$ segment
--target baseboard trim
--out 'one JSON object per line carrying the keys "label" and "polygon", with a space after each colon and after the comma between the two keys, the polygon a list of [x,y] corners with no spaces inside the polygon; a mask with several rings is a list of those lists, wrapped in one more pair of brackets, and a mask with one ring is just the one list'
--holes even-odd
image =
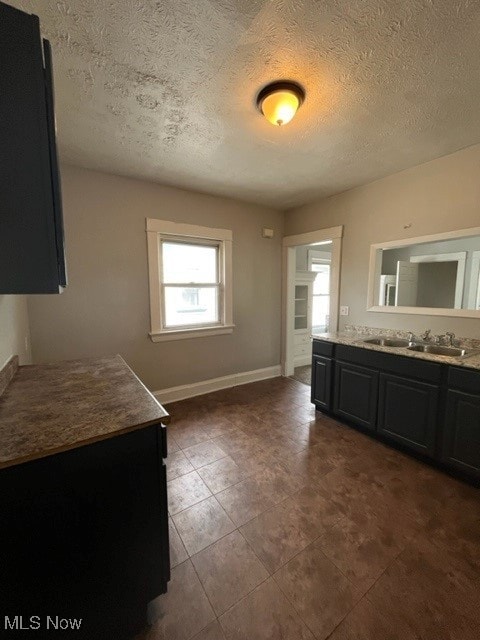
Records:
{"label": "baseboard trim", "polygon": [[163,404],[194,397],[215,391],[276,377],[281,376],[281,364],[274,366],[230,375],[190,384],[165,389],[152,392],[157,400]]}

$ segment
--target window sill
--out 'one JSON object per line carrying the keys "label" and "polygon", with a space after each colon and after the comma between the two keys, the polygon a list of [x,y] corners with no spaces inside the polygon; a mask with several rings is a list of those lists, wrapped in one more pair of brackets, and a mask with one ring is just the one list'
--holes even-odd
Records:
{"label": "window sill", "polygon": [[188,339],[200,337],[205,337],[215,335],[221,335],[234,333],[233,332],[235,325],[231,324],[232,325],[225,325],[210,327],[205,327],[182,329],[167,331],[150,332],[149,335],[152,342],[157,342],[170,341],[182,339]]}

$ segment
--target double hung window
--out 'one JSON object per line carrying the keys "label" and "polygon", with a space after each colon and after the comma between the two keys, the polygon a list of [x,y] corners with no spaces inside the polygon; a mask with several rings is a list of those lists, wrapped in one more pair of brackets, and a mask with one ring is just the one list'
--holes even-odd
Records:
{"label": "double hung window", "polygon": [[155,341],[230,332],[233,330],[232,313],[232,276],[231,269],[232,235],[231,231],[175,223],[153,219],[147,219],[148,252],[150,284],[151,338]]}

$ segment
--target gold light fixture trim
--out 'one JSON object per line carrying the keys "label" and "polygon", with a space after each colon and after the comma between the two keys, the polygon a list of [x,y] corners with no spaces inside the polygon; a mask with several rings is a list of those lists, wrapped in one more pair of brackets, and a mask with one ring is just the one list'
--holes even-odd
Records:
{"label": "gold light fixture trim", "polygon": [[257,97],[256,103],[259,110],[270,123],[276,126],[283,126],[292,120],[300,106],[302,105],[305,99],[305,90],[298,83],[289,81],[280,81],[268,84],[260,91]]}

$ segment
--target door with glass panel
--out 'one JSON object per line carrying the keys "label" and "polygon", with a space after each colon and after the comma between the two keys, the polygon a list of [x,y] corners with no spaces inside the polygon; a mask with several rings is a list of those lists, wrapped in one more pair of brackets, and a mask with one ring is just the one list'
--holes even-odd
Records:
{"label": "door with glass panel", "polygon": [[316,275],[313,285],[312,314],[312,334],[321,333],[329,331],[330,297],[330,262],[325,260],[313,260],[310,268]]}

